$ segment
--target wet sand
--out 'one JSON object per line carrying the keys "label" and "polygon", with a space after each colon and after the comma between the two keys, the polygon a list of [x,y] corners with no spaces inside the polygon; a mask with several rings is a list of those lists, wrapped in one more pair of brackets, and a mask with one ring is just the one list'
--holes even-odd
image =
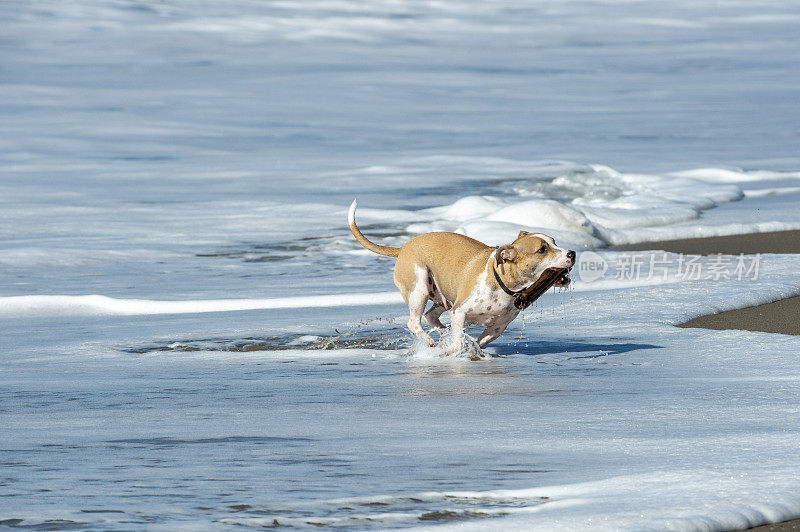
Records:
{"label": "wet sand", "polygon": [[[764,253],[787,253],[800,254],[800,230],[776,232],[652,242],[626,246],[618,246],[611,249],[630,251],[657,250],[696,255],[709,255],[721,253],[734,255]],[[800,297],[794,297],[767,304],[714,314],[700,317],[679,325],[679,327],[693,327],[719,330],[734,329],[796,335],[800,335]]]}
{"label": "wet sand", "polygon": [[[728,254],[785,253],[800,254],[800,231],[783,231],[778,232],[653,242],[624,246],[617,246],[612,249],[627,251],[656,250],[696,255]],[[699,317],[677,326],[703,328],[720,330],[737,329],[785,334],[800,335],[800,296],[761,305]],[[800,518],[794,520],[756,527],[747,530],[758,532],[800,532]]]}
{"label": "wet sand", "polygon": [[766,304],[704,316],[691,320],[677,326],[688,328],[702,328],[720,330],[734,329],[796,335],[800,335],[800,296]]}
{"label": "wet sand", "polygon": [[746,530],[757,532],[781,532],[800,531],[800,519],[796,520],[788,521],[785,522],[765,525],[748,529]]}
{"label": "wet sand", "polygon": [[800,230],[773,232],[690,239],[680,240],[671,240],[616,246],[609,249],[629,251],[652,250],[661,250],[670,252],[697,255],[728,254],[734,255],[764,253],[787,253],[800,254]]}

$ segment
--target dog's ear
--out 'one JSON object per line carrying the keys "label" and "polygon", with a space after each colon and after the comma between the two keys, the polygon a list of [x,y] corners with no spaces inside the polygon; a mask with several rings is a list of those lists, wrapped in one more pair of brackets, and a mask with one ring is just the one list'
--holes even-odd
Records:
{"label": "dog's ear", "polygon": [[524,231],[520,231],[518,236],[517,239],[519,239],[523,237],[531,234],[530,232]]}
{"label": "dog's ear", "polygon": [[513,261],[516,257],[518,253],[516,249],[511,244],[498,247],[496,254],[496,259],[498,264],[501,265],[506,262]]}

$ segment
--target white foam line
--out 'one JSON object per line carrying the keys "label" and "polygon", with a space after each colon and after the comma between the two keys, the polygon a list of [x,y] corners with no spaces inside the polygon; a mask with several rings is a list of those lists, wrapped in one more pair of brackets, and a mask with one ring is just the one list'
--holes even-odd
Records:
{"label": "white foam line", "polygon": [[99,295],[72,296],[58,295],[39,295],[0,297],[0,318],[60,316],[103,315],[137,315],[182,314],[252,310],[350,306],[364,306],[401,303],[402,299],[399,293],[395,292],[380,293],[348,294],[262,299],[201,300],[185,301],[169,301],[130,299],[117,299]]}
{"label": "white foam line", "polygon": [[[70,296],[66,295],[35,295],[0,297],[0,318],[109,315],[140,315],[185,314],[258,310],[325,307],[385,305],[403,303],[401,295],[397,292],[342,294],[262,299],[194,300],[176,301],[133,299],[120,299],[99,295]],[[577,292],[602,291],[674,283],[675,279],[666,280],[654,279],[643,281],[625,281],[611,280],[588,283],[576,283],[571,289]],[[559,294],[550,290],[544,299]]]}
{"label": "white foam line", "polygon": [[755,189],[752,190],[748,189],[743,190],[745,197],[754,198],[770,196],[774,195],[791,194],[800,192],[800,187],[779,187],[775,188]]}

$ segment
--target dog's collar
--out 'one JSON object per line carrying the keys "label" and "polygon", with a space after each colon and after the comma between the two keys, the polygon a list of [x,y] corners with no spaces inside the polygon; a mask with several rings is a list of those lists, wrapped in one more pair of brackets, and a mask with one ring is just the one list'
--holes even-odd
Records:
{"label": "dog's collar", "polygon": [[513,297],[517,296],[525,290],[525,288],[516,292],[511,290],[504,284],[499,275],[496,269],[496,265],[493,265],[492,269],[494,274],[495,279],[502,290],[509,295]]}
{"label": "dog's collar", "polygon": [[541,283],[541,278],[528,286],[518,291],[512,291],[504,284],[496,269],[497,261],[495,256],[495,263],[492,267],[495,279],[502,290],[506,293],[514,298],[514,306],[523,311],[542,295],[555,281],[557,277],[551,276],[545,283]]}

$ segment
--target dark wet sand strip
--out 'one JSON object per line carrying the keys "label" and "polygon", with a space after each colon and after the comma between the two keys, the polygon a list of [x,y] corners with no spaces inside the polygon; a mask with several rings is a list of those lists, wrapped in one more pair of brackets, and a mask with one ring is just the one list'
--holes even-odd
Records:
{"label": "dark wet sand strip", "polygon": [[755,527],[747,530],[755,532],[789,532],[793,531],[795,532],[800,531],[800,519]]}
{"label": "dark wet sand strip", "polygon": [[800,296],[761,305],[704,316],[691,320],[677,326],[687,328],[702,328],[718,330],[724,330],[733,329],[795,335],[800,335]]}
{"label": "dark wet sand strip", "polygon": [[659,241],[609,247],[613,250],[626,251],[661,250],[676,253],[699,255],[726,254],[734,255],[764,253],[783,253],[800,254],[800,230],[785,231],[714,237]]}

